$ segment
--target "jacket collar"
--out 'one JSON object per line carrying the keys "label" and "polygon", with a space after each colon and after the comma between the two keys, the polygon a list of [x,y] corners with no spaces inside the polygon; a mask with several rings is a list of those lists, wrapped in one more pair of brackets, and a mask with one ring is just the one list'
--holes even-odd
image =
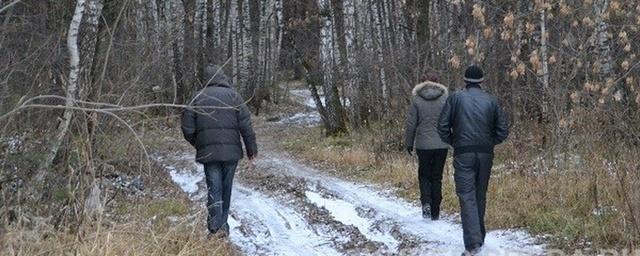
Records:
{"label": "jacket collar", "polygon": [[481,86],[480,85],[480,84],[473,83],[469,83],[466,85],[466,89],[478,89],[482,90]]}
{"label": "jacket collar", "polygon": [[217,87],[232,88],[231,86],[225,83],[211,83],[206,86],[208,87]]}

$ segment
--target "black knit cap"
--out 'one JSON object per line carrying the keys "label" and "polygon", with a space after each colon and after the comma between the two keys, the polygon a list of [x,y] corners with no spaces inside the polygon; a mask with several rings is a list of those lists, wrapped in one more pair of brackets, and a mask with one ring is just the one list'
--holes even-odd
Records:
{"label": "black knit cap", "polygon": [[484,77],[483,70],[479,67],[475,65],[472,65],[466,69],[464,76],[464,80],[465,82],[474,84],[481,83],[484,81]]}

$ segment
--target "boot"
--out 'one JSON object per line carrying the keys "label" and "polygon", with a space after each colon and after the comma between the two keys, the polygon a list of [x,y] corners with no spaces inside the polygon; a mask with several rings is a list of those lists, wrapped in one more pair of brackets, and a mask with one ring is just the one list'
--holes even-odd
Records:
{"label": "boot", "polygon": [[431,220],[435,221],[439,220],[440,212],[440,207],[435,205],[432,205],[431,208]]}
{"label": "boot", "polygon": [[431,209],[429,205],[423,205],[422,208],[422,216],[424,219],[428,219],[431,218]]}
{"label": "boot", "polygon": [[465,250],[461,255],[462,256],[473,256],[477,255],[481,252],[482,246],[483,245],[479,245],[470,249]]}

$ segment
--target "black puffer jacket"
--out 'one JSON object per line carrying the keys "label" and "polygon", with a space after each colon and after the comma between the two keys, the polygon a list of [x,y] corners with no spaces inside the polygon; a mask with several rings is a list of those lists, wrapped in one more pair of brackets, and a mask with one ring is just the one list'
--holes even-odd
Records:
{"label": "black puffer jacket", "polygon": [[445,142],[453,146],[455,155],[472,152],[487,153],[493,153],[494,146],[503,142],[508,136],[508,121],[496,98],[483,90],[477,85],[467,85],[466,89],[451,95],[447,100],[440,115],[438,125],[438,132],[441,139]]}
{"label": "black puffer jacket", "polygon": [[197,150],[196,160],[201,163],[205,163],[221,161],[239,161],[243,156],[241,136],[249,158],[257,154],[257,147],[255,134],[252,127],[250,112],[240,95],[233,89],[229,80],[223,73],[218,72],[209,79],[208,86],[196,94],[191,104],[193,109],[184,109],[182,119],[182,129],[185,139],[191,143]]}

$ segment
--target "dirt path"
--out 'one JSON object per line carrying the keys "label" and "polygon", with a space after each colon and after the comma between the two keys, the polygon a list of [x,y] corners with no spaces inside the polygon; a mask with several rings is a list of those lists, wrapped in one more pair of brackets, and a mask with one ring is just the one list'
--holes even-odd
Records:
{"label": "dirt path", "polygon": [[[257,122],[256,131],[259,139],[260,155],[254,168],[239,167],[233,192],[230,221],[231,231],[230,240],[247,255],[459,255],[464,248],[461,227],[451,216],[445,216],[439,221],[423,220],[419,207],[393,195],[383,188],[374,185],[353,183],[327,174],[297,161],[295,157],[280,150],[275,136],[284,126],[297,121],[291,118],[278,122]],[[156,160],[163,164],[174,180],[190,197],[195,203],[193,220],[198,221],[205,235],[205,187],[202,167],[194,162],[193,149],[178,136],[172,136],[164,141],[167,146],[155,153]],[[500,230],[488,232],[482,255],[543,255],[544,245],[537,245],[534,239],[522,231]],[[307,127],[310,123],[306,119],[297,123]],[[303,104],[308,103],[299,95],[293,95]],[[306,116],[313,115],[308,111],[299,113]]]}
{"label": "dirt path", "polygon": [[[272,132],[282,124],[264,123],[257,127],[261,155],[253,169],[241,168],[238,172],[233,194],[230,221],[232,242],[248,255],[459,255],[463,247],[461,226],[445,215],[440,221],[423,220],[419,207],[392,195],[385,189],[372,185],[354,183],[331,176],[297,161],[290,155],[279,150]],[[192,149],[178,138],[166,140],[171,151],[156,151],[156,158],[169,171],[173,178],[194,201],[197,225],[202,225],[204,235],[205,229],[204,210],[205,188],[202,166],[195,164]],[[530,236],[520,231],[491,231],[487,236],[484,255],[503,255],[542,254],[544,247],[536,244]]]}

